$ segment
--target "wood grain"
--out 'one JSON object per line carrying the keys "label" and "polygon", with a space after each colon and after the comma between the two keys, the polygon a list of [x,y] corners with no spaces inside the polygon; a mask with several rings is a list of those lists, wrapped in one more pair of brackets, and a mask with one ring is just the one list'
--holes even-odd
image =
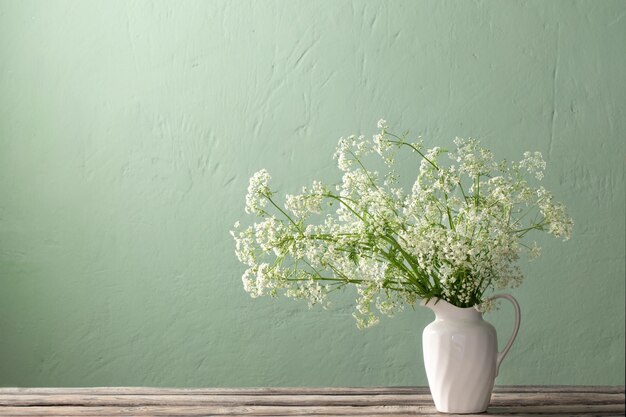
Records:
{"label": "wood grain", "polygon": [[[104,387],[100,388],[0,388],[0,416],[253,416],[438,416],[427,387],[311,388],[193,388]],[[624,416],[624,387],[572,386],[513,386],[495,388],[487,415],[505,416]]]}

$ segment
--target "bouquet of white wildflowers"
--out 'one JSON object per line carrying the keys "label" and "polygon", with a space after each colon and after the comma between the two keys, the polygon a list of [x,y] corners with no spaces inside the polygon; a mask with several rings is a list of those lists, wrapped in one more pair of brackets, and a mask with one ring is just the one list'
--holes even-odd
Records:
{"label": "bouquet of white wildflowers", "polygon": [[[389,132],[385,120],[378,123],[380,130],[369,143],[363,136],[341,138],[334,156],[343,175],[340,184],[331,186],[315,180],[298,195],[286,195],[283,206],[269,186],[270,175],[264,169],[251,176],[246,199],[245,212],[258,216],[258,221],[246,228],[241,228],[238,221],[231,233],[235,239],[237,258],[248,267],[242,277],[244,288],[252,297],[281,295],[308,300],[310,305],[328,306],[328,295],[334,290],[353,285],[359,293],[354,314],[360,328],[379,322],[375,309],[388,316],[419,299],[441,298],[458,307],[481,307],[493,290],[519,286],[523,277],[517,263],[522,252],[528,252],[531,259],[540,255],[536,242],[526,242],[526,235],[532,231],[545,231],[566,241],[570,236],[573,223],[562,204],[553,201],[553,197],[545,188],[530,185],[541,180],[546,164],[539,152],[526,152],[520,162],[495,161],[492,153],[475,140],[454,139],[456,149],[448,151],[438,147],[425,148],[422,142],[410,142],[405,135],[399,136]],[[403,189],[395,170],[395,158],[402,149],[414,153],[416,177],[409,192]],[[381,159],[388,172],[384,174],[367,168],[372,158]]]}

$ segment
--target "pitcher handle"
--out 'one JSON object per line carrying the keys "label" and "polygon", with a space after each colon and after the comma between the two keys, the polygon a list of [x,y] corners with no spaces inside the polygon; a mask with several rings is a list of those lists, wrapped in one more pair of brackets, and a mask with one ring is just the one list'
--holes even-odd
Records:
{"label": "pitcher handle", "polygon": [[506,299],[512,303],[515,311],[515,321],[514,328],[513,332],[508,341],[506,345],[502,351],[498,353],[497,358],[495,375],[497,376],[499,371],[500,364],[507,354],[511,347],[518,333],[521,317],[520,307],[516,299],[512,296],[508,294],[498,294],[489,298],[496,299],[501,298]]}

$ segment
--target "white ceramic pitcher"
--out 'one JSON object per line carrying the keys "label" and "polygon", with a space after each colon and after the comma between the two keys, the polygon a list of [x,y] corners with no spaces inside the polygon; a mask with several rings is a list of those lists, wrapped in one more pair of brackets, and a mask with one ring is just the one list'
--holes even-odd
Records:
{"label": "white ceramic pitcher", "polygon": [[500,364],[508,352],[518,332],[520,321],[520,307],[516,300],[509,294],[502,294],[491,297],[508,299],[513,305],[515,310],[515,324],[513,332],[502,352],[498,352],[496,329],[482,318],[482,313],[473,308],[459,308],[441,299],[432,299],[423,305],[434,311],[436,319],[423,330],[423,350],[425,367],[432,396],[437,410],[446,413],[476,413],[483,412],[487,409]]}

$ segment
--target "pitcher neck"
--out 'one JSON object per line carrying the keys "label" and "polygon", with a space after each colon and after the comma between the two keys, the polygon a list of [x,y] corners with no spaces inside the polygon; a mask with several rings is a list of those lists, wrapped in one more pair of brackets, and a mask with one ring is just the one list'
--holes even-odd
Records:
{"label": "pitcher neck", "polygon": [[482,315],[476,308],[472,307],[463,308],[455,306],[442,299],[437,299],[433,298],[427,302],[423,300],[422,305],[431,309],[435,314],[437,320],[441,320],[452,319],[461,320],[478,321],[483,320]]}

